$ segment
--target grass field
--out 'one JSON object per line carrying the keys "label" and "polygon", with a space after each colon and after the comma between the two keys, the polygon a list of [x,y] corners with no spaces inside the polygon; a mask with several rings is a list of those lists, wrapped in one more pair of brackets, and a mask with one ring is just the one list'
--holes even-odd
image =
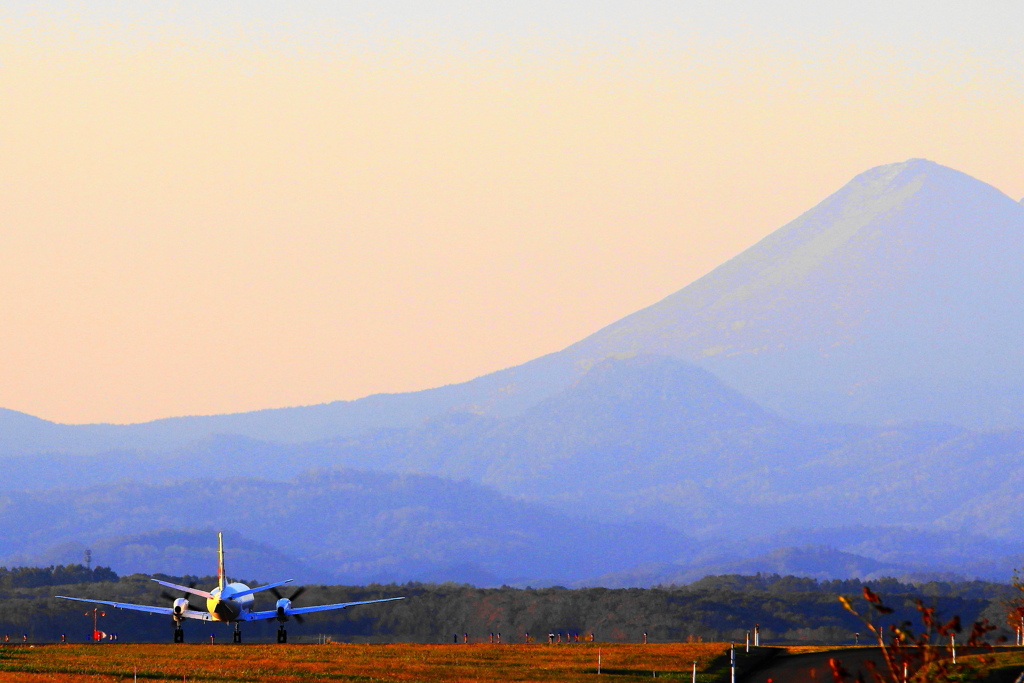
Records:
{"label": "grass field", "polygon": [[693,661],[697,661],[700,683],[719,681],[727,670],[727,644],[581,644],[555,644],[515,645],[329,644],[325,645],[135,644],[0,646],[0,683],[11,681],[119,682],[132,681],[136,673],[139,681],[358,681],[433,682],[508,681],[531,682],[595,680],[600,649],[602,674],[619,681],[656,677],[690,681]]}
{"label": "grass field", "polygon": [[[699,683],[723,683],[729,680],[728,644],[579,644],[555,645],[517,645],[329,644],[325,645],[135,644],[0,646],[0,681],[95,683],[138,681],[344,681],[429,682],[514,681],[523,683],[557,681],[596,681],[599,651],[602,675],[616,683],[657,677],[690,682],[693,662],[697,662]],[[982,676],[969,679],[989,683],[1012,683],[1024,668],[1024,648],[998,648],[992,654],[962,657],[981,665]],[[738,665],[747,670],[774,654],[836,654],[849,664],[858,656],[857,648],[787,648],[762,648],[759,653],[747,655],[737,648]]]}

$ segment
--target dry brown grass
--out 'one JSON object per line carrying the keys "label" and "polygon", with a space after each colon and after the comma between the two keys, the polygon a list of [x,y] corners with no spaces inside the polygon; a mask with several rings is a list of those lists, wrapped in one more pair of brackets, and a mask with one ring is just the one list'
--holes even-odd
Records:
{"label": "dry brown grass", "polygon": [[652,677],[655,671],[661,676],[689,679],[694,659],[700,672],[728,648],[722,644],[580,644],[487,645],[355,644],[303,645],[153,645],[120,644],[19,647],[0,647],[0,683],[11,681],[60,681],[70,683],[131,682],[137,668],[139,681],[313,681],[461,682],[494,681],[542,682],[594,680],[600,647],[603,671],[618,681]]}

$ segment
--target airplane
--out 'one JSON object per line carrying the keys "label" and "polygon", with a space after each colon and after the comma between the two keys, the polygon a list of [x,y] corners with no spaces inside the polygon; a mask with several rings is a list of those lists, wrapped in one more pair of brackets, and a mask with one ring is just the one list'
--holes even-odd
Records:
{"label": "airplane", "polygon": [[[243,583],[229,583],[224,570],[224,554],[222,533],[218,532],[218,586],[209,592],[156,579],[151,580],[165,587],[206,599],[206,611],[192,606],[185,597],[176,598],[165,593],[166,598],[173,600],[171,607],[163,607],[61,596],[54,597],[75,601],[108,605],[116,608],[146,612],[171,616],[175,624],[174,643],[184,643],[184,632],[181,626],[182,620],[187,618],[205,621],[218,621],[234,624],[233,643],[241,643],[240,622],[270,619],[275,619],[279,622],[277,643],[287,643],[287,633],[284,623],[293,617],[301,624],[303,614],[347,608],[353,606],[405,599],[401,597],[295,608],[292,603],[305,589],[300,587],[290,598],[286,598],[276,589],[294,580],[289,579],[251,589]],[[252,611],[254,601],[253,594],[262,591],[270,591],[278,598],[274,609],[267,611]]]}

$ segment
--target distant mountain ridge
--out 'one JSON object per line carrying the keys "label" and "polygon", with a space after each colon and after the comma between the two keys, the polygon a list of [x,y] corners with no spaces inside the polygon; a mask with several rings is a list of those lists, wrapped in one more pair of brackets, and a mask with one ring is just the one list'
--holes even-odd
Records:
{"label": "distant mountain ridge", "polygon": [[355,400],[221,415],[171,417],[144,423],[123,425],[103,424],[74,425],[55,423],[13,410],[0,408],[0,457],[52,453],[85,455],[116,452],[165,452],[220,435],[235,435],[262,441],[296,444],[353,435],[375,429],[412,426],[432,417],[456,410],[498,415],[514,414],[534,404],[578,378],[580,373],[576,368],[564,367],[551,354],[527,364],[489,374],[466,383],[402,394],[378,394]]}
{"label": "distant mountain ridge", "polygon": [[[5,459],[7,490],[70,488],[128,480],[151,483],[178,481],[182,462],[201,464],[204,475],[213,480],[247,475],[280,482],[308,468],[351,468],[395,474],[413,473],[472,482],[582,518],[656,523],[704,538],[773,534],[811,521],[818,526],[903,524],[923,529],[970,529],[996,538],[1016,539],[1023,511],[1014,503],[1024,451],[1024,430],[983,433],[950,426],[916,423],[879,427],[808,424],[782,418],[749,400],[704,370],[664,355],[605,360],[567,388],[517,416],[503,419],[469,413],[449,413],[411,427],[375,430],[356,436],[302,444],[275,444],[238,437],[218,437],[160,455],[36,456]],[[779,542],[801,546],[797,536]]]}
{"label": "distant mountain ridge", "polygon": [[0,411],[0,455],[22,455],[42,452],[87,454],[114,451],[165,451],[222,433],[266,441],[298,443],[350,436],[373,429],[409,426],[456,409],[503,418],[516,415],[562,390],[604,358],[646,354],[668,355],[700,365],[761,404],[787,416],[810,421],[880,423],[903,420],[946,422],[980,428],[1024,426],[1024,323],[1020,315],[1024,297],[1024,207],[991,186],[933,162],[917,159],[868,170],[800,217],[682,290],[601,330],[562,351],[461,384],[405,394],[381,394],[354,401],[229,415],[172,418],[136,425],[58,425],[7,410]]}

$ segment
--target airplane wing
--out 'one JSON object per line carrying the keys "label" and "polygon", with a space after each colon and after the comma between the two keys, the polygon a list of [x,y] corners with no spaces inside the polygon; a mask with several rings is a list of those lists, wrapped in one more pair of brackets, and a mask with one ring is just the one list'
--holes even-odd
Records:
{"label": "airplane wing", "polygon": [[[94,604],[102,604],[121,609],[131,610],[173,616],[173,608],[142,605],[90,599],[86,599],[57,595],[58,598]],[[188,618],[207,621],[211,619],[211,615],[209,613],[192,610],[186,610],[182,612],[181,616]]]}
{"label": "airplane wing", "polygon": [[[300,608],[292,608],[286,611],[286,615],[306,614],[316,612],[340,609],[344,609],[351,606],[384,602],[405,599],[404,597],[396,597],[392,598],[324,605]],[[277,618],[277,610],[272,611],[254,612],[245,615],[245,620],[255,620]]]}

